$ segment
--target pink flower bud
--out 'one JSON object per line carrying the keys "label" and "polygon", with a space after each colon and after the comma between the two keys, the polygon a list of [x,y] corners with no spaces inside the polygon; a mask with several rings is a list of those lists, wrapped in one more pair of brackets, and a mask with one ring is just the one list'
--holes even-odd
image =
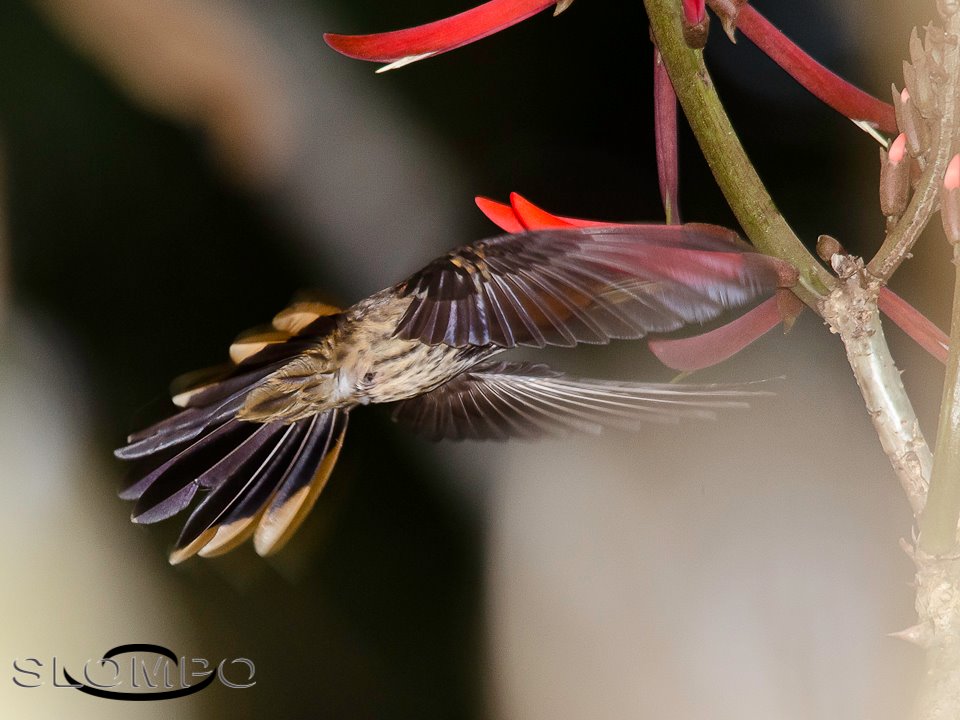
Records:
{"label": "pink flower bud", "polygon": [[950,161],[947,168],[944,179],[944,189],[951,190],[960,187],[960,154],[956,154]]}
{"label": "pink flower bud", "polygon": [[949,242],[954,245],[960,245],[960,155],[954,155],[948,165],[944,178],[941,194],[941,218],[945,234]]}
{"label": "pink flower bud", "polygon": [[891,144],[888,154],[889,162],[894,165],[898,165],[903,159],[905,155],[906,142],[907,138],[905,133],[900,133]]}
{"label": "pink flower bud", "polygon": [[899,217],[906,207],[909,199],[911,162],[905,161],[906,134],[900,133],[891,145],[889,151],[880,150],[881,167],[879,189],[881,211],[887,217]]}

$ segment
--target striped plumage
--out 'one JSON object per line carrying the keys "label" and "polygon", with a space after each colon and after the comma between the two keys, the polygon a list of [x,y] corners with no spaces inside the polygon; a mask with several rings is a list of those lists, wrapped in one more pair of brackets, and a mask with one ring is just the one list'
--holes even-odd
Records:
{"label": "striped plumage", "polygon": [[270,326],[245,333],[230,348],[230,365],[186,376],[175,388],[174,403],[182,409],[170,418],[131,436],[116,456],[135,461],[134,480],[120,495],[134,502],[133,521],[153,523],[183,511],[199,493],[204,496],[189,516],[170,560],[224,553],[252,535],[261,556],[277,551],[303,521],[329,477],[342,445],[350,409],[370,403],[397,403],[393,417],[432,439],[498,439],[597,430],[605,426],[634,427],[639,423],[709,415],[713,408],[742,404],[743,391],[707,386],[670,386],[574,379],[535,364],[490,361],[490,357],[513,347],[605,343],[614,338],[634,338],[717,316],[724,308],[743,304],[777,288],[780,262],[758,254],[726,230],[707,225],[634,226],[538,231],[504,236],[464,246],[438,259],[404,282],[370,296],[343,311],[314,301],[297,302],[276,316]]}

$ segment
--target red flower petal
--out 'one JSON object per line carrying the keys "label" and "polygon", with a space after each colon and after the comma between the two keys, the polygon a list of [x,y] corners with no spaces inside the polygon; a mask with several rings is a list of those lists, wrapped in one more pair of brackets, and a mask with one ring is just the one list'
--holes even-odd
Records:
{"label": "red flower petal", "polygon": [[675,370],[683,372],[691,372],[715,365],[729,358],[749,345],[776,326],[781,320],[777,297],[772,297],[726,325],[706,333],[688,338],[673,339],[661,338],[649,339],[648,345],[653,353],[662,363]]}
{"label": "red flower petal", "polygon": [[946,363],[949,347],[949,337],[924,315],[911,305],[886,287],[882,287],[878,297],[878,308],[909,336],[930,354],[942,363]]}
{"label": "red flower petal", "polygon": [[548,213],[514,192],[510,196],[511,205],[516,217],[525,229],[531,230],[564,228],[573,227],[574,225],[559,217]]}
{"label": "red flower petal", "polygon": [[[616,224],[551,215],[516,193],[511,193],[511,200],[516,202],[521,208],[528,221],[537,227],[532,229],[543,229],[572,227],[596,227]],[[477,196],[475,202],[483,214],[500,228],[508,232],[515,233],[523,232],[529,227],[524,225],[514,207],[485,198]]]}
{"label": "red flower petal", "polygon": [[332,48],[349,57],[370,61],[391,63],[377,72],[402,66],[412,62],[457,48],[492,34],[515,24],[554,4],[556,0],[490,0],[484,4],[450,17],[408,29],[365,35],[343,35],[328,33],[323,38]]}
{"label": "red flower petal", "polygon": [[517,218],[511,206],[478,196],[475,199],[475,203],[484,215],[496,225],[507,233],[519,233],[524,231],[524,227]]}
{"label": "red flower petal", "polygon": [[816,61],[791,41],[751,6],[747,3],[740,10],[736,25],[751,41],[806,89],[823,102],[852,120],[868,121],[882,131],[891,134],[898,133],[893,105],[884,103],[847,82]]}
{"label": "red flower petal", "polygon": [[661,58],[659,50],[655,46],[654,53],[654,108],[656,157],[660,192],[667,222],[673,224],[680,222],[678,199],[678,175],[677,101],[675,92]]}

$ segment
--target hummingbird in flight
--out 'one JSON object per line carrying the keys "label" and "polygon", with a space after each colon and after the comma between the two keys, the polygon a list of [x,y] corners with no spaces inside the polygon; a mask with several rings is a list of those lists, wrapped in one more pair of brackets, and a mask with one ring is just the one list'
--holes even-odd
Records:
{"label": "hummingbird in flight", "polygon": [[717,408],[743,405],[743,387],[625,382],[570,377],[541,364],[495,358],[519,346],[538,348],[631,339],[714,318],[726,308],[742,305],[776,290],[783,275],[783,261],[763,255],[722,227],[692,223],[683,225],[630,225],[541,230],[499,236],[456,248],[398,284],[377,292],[343,310],[312,300],[297,301],[274,317],[270,326],[245,332],[231,345],[229,364],[185,376],[174,383],[172,402],[180,409],[168,418],[128,437],[128,444],[114,452],[118,458],[134,461],[133,480],[119,495],[135,502],[132,521],[151,524],[182,512],[200,495],[170,555],[170,563],[225,553],[251,537],[260,556],[279,551],[305,519],[330,476],[343,444],[349,415],[358,405],[392,404],[394,419],[431,440],[496,440],[599,431],[604,427],[637,428],[645,422],[710,417]]}

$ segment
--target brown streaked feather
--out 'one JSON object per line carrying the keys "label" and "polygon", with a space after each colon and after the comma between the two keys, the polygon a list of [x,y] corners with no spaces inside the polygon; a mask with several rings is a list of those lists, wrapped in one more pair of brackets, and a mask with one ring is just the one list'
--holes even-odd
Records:
{"label": "brown streaked feather", "polygon": [[725,308],[744,304],[777,288],[779,262],[755,252],[726,229],[692,223],[681,227],[644,225],[537,231],[485,240],[458,249],[426,266],[396,289],[413,300],[396,328],[397,337],[453,346],[493,344],[505,348],[521,345],[540,347],[547,345],[571,346],[581,342],[602,344],[614,338],[638,338],[649,332],[673,330],[688,322],[712,319]]}
{"label": "brown streaked feather", "polygon": [[329,371],[329,360],[324,356],[315,354],[297,357],[284,365],[266,378],[249,392],[238,415],[242,419],[250,421],[265,422],[276,420],[291,422],[313,415],[317,410],[315,402],[317,397],[332,380]]}
{"label": "brown streaked feather", "polygon": [[635,429],[648,422],[675,422],[681,418],[711,419],[718,408],[745,407],[744,397],[770,394],[737,386],[628,383],[567,377],[544,365],[521,362],[487,362],[478,365],[431,392],[398,403],[393,418],[410,426],[419,434],[433,440],[532,438],[576,432],[596,433],[607,427]]}

